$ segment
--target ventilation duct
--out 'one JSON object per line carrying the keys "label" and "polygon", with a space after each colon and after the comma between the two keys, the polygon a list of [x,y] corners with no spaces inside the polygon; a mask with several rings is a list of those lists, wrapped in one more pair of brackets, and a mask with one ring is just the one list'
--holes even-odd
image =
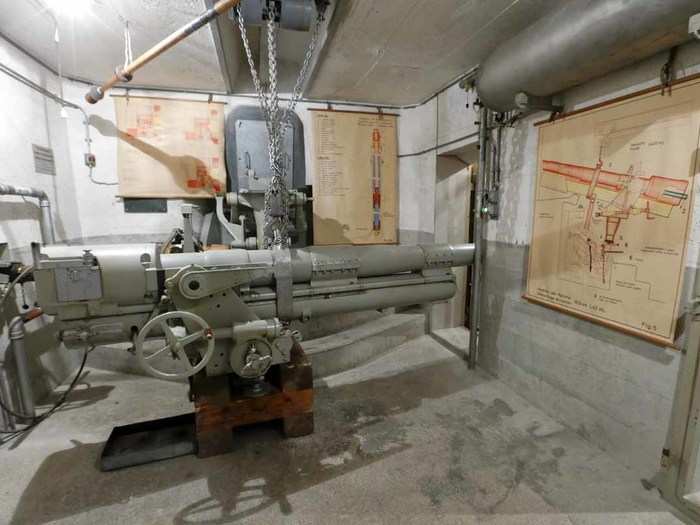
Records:
{"label": "ventilation duct", "polygon": [[645,58],[689,40],[688,23],[690,17],[700,11],[700,2],[696,0],[570,0],[497,48],[481,66],[477,82],[478,95],[486,106],[497,111],[507,111],[517,108],[516,97],[523,92],[519,100],[540,100]]}

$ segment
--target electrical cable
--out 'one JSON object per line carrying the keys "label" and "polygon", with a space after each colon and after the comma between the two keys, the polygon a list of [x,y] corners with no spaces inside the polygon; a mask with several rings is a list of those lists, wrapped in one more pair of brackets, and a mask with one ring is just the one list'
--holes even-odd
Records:
{"label": "electrical cable", "polygon": [[32,417],[16,413],[9,409],[0,399],[0,407],[6,412],[16,417],[24,419],[29,419],[32,421],[26,427],[10,431],[0,430],[0,435],[5,434],[10,434],[19,435],[30,430],[35,427],[50,416],[64,404],[70,394],[74,389],[84,369],[89,351],[86,347],[81,364],[76,374],[70,384],[67,390],[63,393],[61,397],[52,407],[42,414]]}
{"label": "electrical cable", "polygon": [[[18,435],[29,430],[37,425],[54,413],[58,408],[64,404],[69,394],[73,391],[78,380],[81,375],[85,365],[90,348],[86,348],[84,354],[81,364],[77,373],[68,388],[57,402],[48,410],[38,416],[31,416],[19,413],[14,411],[7,406],[0,397],[0,408],[13,417],[32,421],[26,427],[10,431],[0,430],[0,435],[8,435],[6,434]],[[3,309],[8,299],[12,294],[17,284],[27,275],[34,270],[34,265],[27,265],[8,286],[7,290],[0,300],[0,310]]]}
{"label": "electrical cable", "polygon": [[8,298],[12,293],[16,285],[28,274],[34,270],[34,265],[29,265],[25,267],[11,283],[9,283],[7,290],[0,300],[0,311],[2,311]]}

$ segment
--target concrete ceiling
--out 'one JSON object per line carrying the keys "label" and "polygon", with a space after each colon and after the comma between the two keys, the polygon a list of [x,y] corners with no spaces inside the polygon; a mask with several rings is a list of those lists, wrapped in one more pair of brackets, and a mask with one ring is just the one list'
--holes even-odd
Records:
{"label": "concrete ceiling", "polygon": [[[128,19],[132,37],[132,49],[135,57],[172,32],[190,21],[213,4],[213,0],[0,0],[0,33],[54,69],[58,69],[57,51],[54,36],[57,21],[59,29],[62,73],[69,77],[93,81],[105,81],[124,60],[124,26]],[[138,72],[131,85],[197,90],[252,93],[254,89],[236,25],[229,17],[220,17],[214,25],[203,28]],[[308,33],[280,30],[278,39],[279,81],[281,90],[292,90],[309,38]],[[261,78],[266,79],[265,60],[261,69],[260,53],[266,54],[265,39],[259,39],[259,29],[250,27],[248,33]],[[64,5],[80,5],[86,9],[77,14]]]}
{"label": "concrete ceiling", "polygon": [[564,0],[396,0],[386,1],[364,0],[346,0],[338,2],[329,30],[329,35],[312,82],[306,94],[310,98],[362,101],[402,105],[416,103],[425,99],[455,78],[478,64],[501,42],[508,39]]}
{"label": "concrete ceiling", "polygon": [[[412,104],[423,100],[466,71],[479,64],[498,44],[526,27],[548,10],[566,0],[334,0],[332,15],[322,33],[321,46],[305,96],[313,99],[343,100],[398,105]],[[45,7],[79,3],[88,7],[75,17],[61,7],[54,8],[60,31],[62,68],[67,76],[97,81],[108,79],[116,66],[124,61],[124,20],[129,20],[135,56],[203,11],[212,0],[10,0],[0,2],[0,33],[56,69],[57,55],[54,40],[55,24]],[[241,93],[252,93],[250,75],[241,48],[238,31],[231,20],[222,17],[216,25],[203,29],[137,73],[133,85]],[[281,90],[287,92],[291,88],[308,40],[306,34],[282,31],[279,40]],[[250,28],[249,35],[260,65],[259,54],[266,52],[256,29]]]}
{"label": "concrete ceiling", "polygon": [[[63,73],[71,77],[101,81],[110,77],[116,66],[124,63],[124,20],[128,20],[131,30],[134,57],[149,48],[157,41],[183,25],[204,10],[203,0],[14,0],[0,1],[0,32],[44,62],[57,70],[57,54],[54,39],[55,25],[50,13],[54,11],[58,22]],[[160,57],[157,62],[142,69],[135,80],[134,84],[185,89],[225,90],[211,31],[203,30],[193,35],[174,49]],[[87,8],[79,14],[60,5],[64,3],[82,5]],[[46,5],[56,6],[47,11]]]}

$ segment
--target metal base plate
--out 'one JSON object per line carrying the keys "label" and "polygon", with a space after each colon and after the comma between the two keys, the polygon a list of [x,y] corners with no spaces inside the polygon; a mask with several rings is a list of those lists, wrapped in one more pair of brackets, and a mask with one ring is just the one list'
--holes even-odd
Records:
{"label": "metal base plate", "polygon": [[195,420],[194,413],[115,427],[112,431],[104,447],[100,460],[100,467],[102,471],[108,471],[196,453],[197,449],[195,434]]}

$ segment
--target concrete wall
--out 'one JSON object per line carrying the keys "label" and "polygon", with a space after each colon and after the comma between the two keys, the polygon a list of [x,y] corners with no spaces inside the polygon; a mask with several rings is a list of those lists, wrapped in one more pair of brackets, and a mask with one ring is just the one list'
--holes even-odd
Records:
{"label": "concrete wall", "polygon": [[[461,244],[467,242],[469,234],[471,182],[471,171],[465,162],[455,156],[437,156],[437,162],[435,208],[435,243]],[[434,305],[431,312],[431,329],[449,328],[465,325],[466,300],[468,267],[453,268],[456,278],[457,290],[455,296],[451,300]]]}
{"label": "concrete wall", "polygon": [[[522,120],[504,135],[502,204],[500,220],[488,222],[480,351],[481,365],[515,388],[521,394],[644,476],[655,473],[667,429],[679,360],[679,352],[656,346],[633,337],[526,302],[521,297],[524,290],[536,170],[538,134],[533,124],[547,115],[539,114]],[[564,97],[567,110],[583,107],[657,84],[660,69],[667,56],[664,54],[567,92]],[[700,71],[700,44],[694,43],[681,48],[677,61],[678,77]],[[698,263],[698,245],[700,238],[696,218],[687,263],[686,281],[690,280]],[[700,213],[696,199],[695,215]]]}
{"label": "concrete wall", "polygon": [[[470,102],[470,96],[455,84],[421,106],[402,110],[399,125],[399,239],[401,244],[442,243],[461,243],[467,240],[470,211],[469,200],[471,185],[467,171],[468,163],[476,161],[476,151],[473,146],[477,139],[476,117]],[[458,292],[450,301],[431,307],[430,326],[434,329],[464,325],[464,317],[466,294],[466,269],[456,269]]]}
{"label": "concrete wall", "polygon": [[[447,89],[420,106],[402,110],[399,122],[399,237],[401,244],[411,244],[433,242],[435,238],[435,227],[436,207],[448,206],[448,202],[436,202],[436,182],[438,175],[437,155],[452,156],[459,156],[477,141],[478,128],[475,124],[476,116],[471,105],[470,96],[456,85]],[[467,159],[462,155],[462,161],[472,161],[470,152]]]}
{"label": "concrete wall", "polygon": [[[82,237],[82,233],[76,197],[75,175],[70,155],[68,122],[60,116],[60,108],[55,103],[0,72],[0,92],[2,96],[0,107],[0,167],[0,182],[34,187],[45,190],[52,203],[56,240]],[[64,352],[59,352],[54,329],[46,318],[40,318],[27,324],[27,351],[36,397],[41,398],[73,370],[80,356]],[[26,263],[31,262],[30,243],[41,241],[39,222],[40,210],[36,199],[7,196],[0,196],[0,243],[7,243],[10,249],[6,256]],[[49,90],[57,92],[59,87],[57,77],[0,38],[0,61]],[[30,307],[35,301],[32,284],[24,286],[25,298],[19,294],[16,302],[10,301],[3,310],[0,337],[0,361],[8,367],[11,383],[14,378],[14,360],[4,350],[8,345],[6,322],[23,310],[21,306],[26,301]],[[32,144],[52,148],[57,169],[55,175],[40,174],[35,172],[32,149]]]}
{"label": "concrete wall", "polygon": [[[2,167],[0,182],[34,187],[45,191],[52,202],[56,236],[58,240],[81,236],[79,215],[75,200],[75,187],[73,167],[69,154],[68,121],[60,117],[60,108],[57,104],[0,72],[0,92],[3,98],[0,110],[2,121],[0,128],[0,163]],[[8,243],[15,251],[14,255],[27,260],[29,254],[28,247],[32,241],[41,241],[39,222],[40,212],[37,200],[18,197],[2,196],[0,200],[0,243]],[[56,93],[60,89],[57,77],[0,38],[0,61],[40,85]],[[56,175],[37,174],[34,168],[32,144],[53,149],[56,166]]]}

